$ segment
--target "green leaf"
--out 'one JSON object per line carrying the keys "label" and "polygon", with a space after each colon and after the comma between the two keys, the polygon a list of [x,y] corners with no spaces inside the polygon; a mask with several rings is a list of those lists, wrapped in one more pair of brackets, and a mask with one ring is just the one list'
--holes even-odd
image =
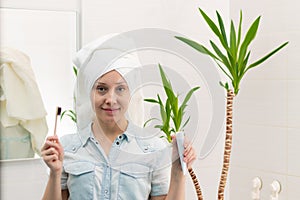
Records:
{"label": "green leaf", "polygon": [[249,51],[245,59],[241,65],[239,67],[239,76],[242,77],[246,71],[246,67],[248,63],[249,58],[251,53],[251,51]]}
{"label": "green leaf", "polygon": [[155,103],[160,104],[158,103],[160,102],[155,99],[144,99],[144,101],[152,103]]}
{"label": "green leaf", "polygon": [[166,137],[168,142],[171,143],[172,141],[171,135],[170,134],[166,136],[168,137]]}
{"label": "green leaf", "polygon": [[162,130],[163,128],[163,126],[161,125],[156,125],[153,127],[158,128]]}
{"label": "green leaf", "polygon": [[208,16],[203,10],[199,8],[199,10],[204,19],[207,23],[211,29],[220,40],[222,40],[222,37],[220,32],[217,26],[216,25]]}
{"label": "green leaf", "polygon": [[227,81],[225,84],[225,88],[226,88],[228,92],[229,90],[229,85]]}
{"label": "green leaf", "polygon": [[194,92],[199,89],[201,88],[198,86],[193,88],[187,93],[187,96],[186,94],[185,98],[181,106],[181,107],[186,105],[189,100]]}
{"label": "green leaf", "polygon": [[184,128],[188,123],[190,119],[190,117],[188,117],[188,118],[182,126],[181,128],[183,131]]}
{"label": "green leaf", "polygon": [[239,54],[239,58],[238,61],[239,65],[244,61],[245,57],[248,47],[251,42],[255,37],[257,32],[260,20],[260,15],[252,24],[247,32],[244,40],[241,45]]}
{"label": "green leaf", "polygon": [[176,38],[190,46],[201,53],[206,54],[213,58],[214,59],[221,61],[220,59],[205,47],[202,45],[198,43],[197,42],[183,37],[175,36],[175,38]]}
{"label": "green leaf", "polygon": [[226,32],[224,26],[224,24],[222,18],[217,10],[216,12],[218,19],[219,25],[221,32],[221,37],[220,39],[222,44],[224,48],[228,50],[229,49],[227,39]]}
{"label": "green leaf", "polygon": [[75,75],[76,77],[78,73],[78,69],[74,66],[73,67],[73,71]]}
{"label": "green leaf", "polygon": [[235,82],[232,82],[232,83],[234,90],[234,94],[237,95],[239,90],[239,84],[242,77],[238,77],[238,78],[233,81]]}
{"label": "green leaf", "polygon": [[175,36],[175,38],[187,44],[192,47],[198,51],[202,53],[207,54],[207,52],[204,47],[203,49],[203,45],[200,44],[195,41],[194,41],[190,39],[184,38],[186,37]]}
{"label": "green leaf", "polygon": [[235,62],[237,57],[237,53],[236,34],[234,24],[232,20],[231,19],[230,34],[230,48],[231,54],[233,58],[234,63]]}
{"label": "green leaf", "polygon": [[243,18],[242,15],[242,10],[240,10],[240,16],[238,30],[238,34],[237,47],[238,50],[240,43],[241,39],[242,25]]}
{"label": "green leaf", "polygon": [[157,96],[159,101],[160,109],[160,113],[162,118],[163,124],[166,120],[166,116],[167,118],[166,113],[164,109],[164,105],[162,101],[161,100],[160,96],[158,94]]}
{"label": "green leaf", "polygon": [[62,112],[60,118],[60,120],[62,120],[64,116],[69,116],[67,117],[71,118],[72,121],[76,123],[77,121],[77,117],[75,111],[71,110],[66,110]]}
{"label": "green leaf", "polygon": [[[178,97],[175,97],[173,103],[172,101],[171,107],[173,114],[174,117],[177,118],[178,116]],[[175,121],[174,123],[176,123],[176,120]]]}
{"label": "green leaf", "polygon": [[167,96],[170,100],[172,102],[175,97],[175,95],[173,91],[172,86],[170,82],[167,78],[165,73],[161,65],[159,64],[158,63],[159,67],[160,73],[164,89]]}
{"label": "green leaf", "polygon": [[166,123],[169,123],[171,114],[171,106],[169,98],[168,100],[167,98],[165,107],[166,115]]}
{"label": "green leaf", "polygon": [[157,118],[151,118],[147,120],[143,125],[143,127],[147,127],[145,126],[150,122],[154,120],[156,120],[161,121]]}
{"label": "green leaf", "polygon": [[234,74],[235,75],[231,66],[227,58],[221,51],[214,42],[210,40],[211,45],[214,50],[219,57],[222,61],[223,64],[227,67],[229,71],[232,75],[234,78]]}
{"label": "green leaf", "polygon": [[219,67],[224,73],[229,79],[230,77],[230,80],[233,80],[233,77],[227,73],[223,67],[217,62],[216,63]]}
{"label": "green leaf", "polygon": [[225,88],[226,91],[229,91],[229,85],[227,81],[224,85],[220,80],[219,84],[224,88]]}
{"label": "green leaf", "polygon": [[246,71],[247,71],[252,68],[264,62],[265,61],[281,49],[286,46],[289,42],[286,42],[284,43],[274,50],[268,54],[252,64],[247,67]]}
{"label": "green leaf", "polygon": [[176,131],[179,131],[180,129],[180,127],[183,115],[183,110],[181,106],[178,111],[178,115],[176,119],[175,120],[176,122],[175,127]]}

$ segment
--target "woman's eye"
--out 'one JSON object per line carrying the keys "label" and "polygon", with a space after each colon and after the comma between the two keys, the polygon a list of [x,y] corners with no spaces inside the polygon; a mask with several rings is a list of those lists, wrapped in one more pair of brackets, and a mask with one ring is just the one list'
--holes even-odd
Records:
{"label": "woman's eye", "polygon": [[103,87],[97,87],[97,91],[102,92],[100,93],[104,93],[107,89]]}
{"label": "woman's eye", "polygon": [[125,91],[125,87],[118,87],[117,90],[117,92],[121,92]]}

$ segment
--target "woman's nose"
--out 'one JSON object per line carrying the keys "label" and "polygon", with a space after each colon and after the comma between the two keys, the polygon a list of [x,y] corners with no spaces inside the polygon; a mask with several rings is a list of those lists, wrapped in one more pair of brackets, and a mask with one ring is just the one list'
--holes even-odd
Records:
{"label": "woman's nose", "polygon": [[105,103],[112,104],[116,103],[117,100],[117,96],[114,91],[109,91],[106,95]]}

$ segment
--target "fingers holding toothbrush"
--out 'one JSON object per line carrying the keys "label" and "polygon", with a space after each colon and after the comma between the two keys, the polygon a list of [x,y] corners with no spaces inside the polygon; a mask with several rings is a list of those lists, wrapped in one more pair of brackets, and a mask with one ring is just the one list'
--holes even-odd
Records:
{"label": "fingers holding toothbrush", "polygon": [[48,136],[41,150],[41,155],[44,161],[50,169],[52,172],[56,172],[60,173],[62,169],[62,163],[64,155],[64,152],[62,146],[59,141],[57,136],[56,135],[52,136]]}
{"label": "fingers holding toothbrush", "polygon": [[62,170],[62,165],[64,154],[63,148],[59,141],[58,137],[56,133],[57,123],[58,117],[61,113],[61,109],[62,108],[58,107],[56,109],[55,121],[54,132],[53,136],[48,136],[41,150],[41,155],[43,159],[46,164],[50,169],[51,173],[56,175],[60,175]]}

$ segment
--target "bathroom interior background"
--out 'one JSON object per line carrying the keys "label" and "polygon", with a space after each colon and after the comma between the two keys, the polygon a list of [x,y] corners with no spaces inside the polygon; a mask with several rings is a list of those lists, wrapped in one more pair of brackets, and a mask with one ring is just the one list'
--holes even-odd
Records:
{"label": "bathroom interior background", "polygon": [[[32,64],[48,114],[47,118],[49,129],[49,135],[53,133],[55,107],[59,105],[65,109],[72,108],[74,76],[71,66],[71,57],[78,48],[104,34],[115,32],[120,32],[147,27],[169,29],[183,34],[205,44],[213,36],[198,11],[199,6],[215,19],[215,10],[219,10],[228,25],[231,18],[238,22],[239,11],[243,9],[244,31],[257,16],[262,15],[260,27],[257,36],[252,45],[252,59],[258,58],[285,41],[290,41],[289,45],[269,60],[247,74],[241,85],[241,90],[234,103],[234,114],[233,149],[229,179],[226,188],[226,199],[235,200],[251,200],[252,179],[258,176],[263,182],[261,194],[261,199],[269,199],[270,191],[270,185],[274,179],[281,183],[282,190],[278,199],[291,200],[300,199],[298,188],[300,184],[300,113],[300,59],[299,55],[300,49],[300,15],[299,11],[300,5],[296,0],[277,1],[265,0],[242,1],[232,0],[219,1],[215,0],[193,0],[189,1],[177,0],[155,0],[149,1],[131,0],[125,1],[117,0],[107,1],[85,0],[45,1],[30,0],[25,2],[17,0],[2,0],[0,7],[1,45],[7,45],[14,46],[28,54],[31,58]],[[1,199],[40,199],[47,181],[46,168],[40,160],[32,160],[25,165],[22,161],[1,161]],[[221,136],[212,152],[205,159],[197,161],[194,165],[205,199],[217,199],[217,190],[221,166],[224,140]],[[75,131],[72,121],[64,120],[59,123],[58,134],[61,135]],[[190,178],[187,177],[187,199],[196,199],[194,189]],[[194,143],[200,142],[198,137]]]}

